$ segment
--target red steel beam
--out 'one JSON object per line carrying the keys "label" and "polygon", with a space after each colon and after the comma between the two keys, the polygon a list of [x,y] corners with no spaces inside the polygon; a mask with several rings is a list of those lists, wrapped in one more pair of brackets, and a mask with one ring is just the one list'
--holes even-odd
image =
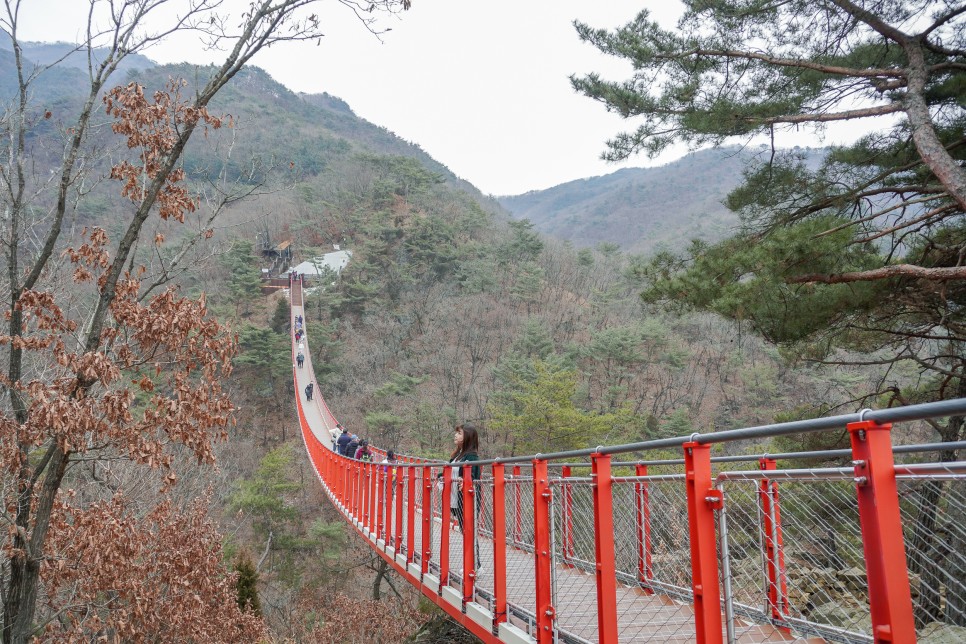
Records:
{"label": "red steel beam", "polygon": [[522,483],[520,480],[521,474],[521,470],[520,466],[514,466],[512,470],[512,476],[514,480],[513,490],[514,488],[513,523],[512,544],[516,547],[520,546],[522,542],[522,518],[521,505]]}
{"label": "red steel beam", "polygon": [[553,606],[551,540],[550,529],[551,491],[546,460],[534,459],[533,464],[534,541],[535,573],[535,598],[537,631],[535,638],[538,644],[551,644],[554,639],[555,606]]}
{"label": "red steel beam", "polygon": [[859,421],[847,425],[851,443],[868,585],[873,638],[876,643],[916,642],[916,635],[899,503],[892,446],[890,436],[891,424],[879,424],[873,421]]}
{"label": "red steel beam", "polygon": [[722,614],[715,532],[714,500],[716,491],[712,486],[710,446],[687,441],[683,446],[684,451],[692,575],[696,637],[698,644],[720,644],[722,640]]}
{"label": "red steel beam", "polygon": [[[476,564],[475,549],[475,529],[476,525],[475,506],[475,486],[472,477],[472,465],[465,465],[462,469],[463,528],[463,603],[473,601]],[[445,522],[443,526],[449,526]]]}
{"label": "red steel beam", "polygon": [[[759,500],[763,521],[764,542],[768,588],[767,596],[772,618],[782,620],[789,615],[787,596],[787,579],[784,559],[783,538],[780,514],[778,482],[761,478],[758,484]],[[762,458],[759,461],[759,469],[765,471],[777,470],[776,459]]]}
{"label": "red steel beam", "polygon": [[501,463],[492,464],[493,490],[493,546],[494,611],[494,620],[496,624],[507,621],[507,595],[506,584],[507,580],[506,557],[506,527],[505,504],[505,465]]}
{"label": "red steel beam", "polygon": [[430,465],[426,465],[421,468],[423,492],[422,499],[422,526],[421,559],[420,566],[423,576],[429,572],[429,562],[432,554],[431,533],[433,508],[432,507],[432,487]]}
{"label": "red steel beam", "polygon": [[396,502],[395,507],[394,538],[394,549],[396,554],[399,554],[402,541],[403,511],[403,481],[402,476],[404,471],[410,468],[404,468],[394,467],[395,495]]}
{"label": "red steel beam", "polygon": [[615,544],[613,508],[613,483],[611,473],[611,456],[595,453],[591,456],[594,517],[595,567],[598,625],[598,640],[600,644],[618,644],[615,554]]}
{"label": "red steel beam", "polygon": [[416,481],[418,470],[415,468],[406,468],[407,490],[407,504],[406,508],[407,514],[406,541],[407,565],[415,562],[415,509],[416,487]]}
{"label": "red steel beam", "polygon": [[451,519],[451,509],[452,481],[454,468],[450,466],[443,466],[443,474],[441,496],[441,532],[440,555],[440,586],[437,591],[442,594],[442,586],[449,585],[450,557],[450,537],[452,532]]}

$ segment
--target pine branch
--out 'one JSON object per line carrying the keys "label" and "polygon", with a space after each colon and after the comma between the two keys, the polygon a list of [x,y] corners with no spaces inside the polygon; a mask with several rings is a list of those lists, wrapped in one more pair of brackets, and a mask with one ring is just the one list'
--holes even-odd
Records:
{"label": "pine branch", "polygon": [[966,266],[930,268],[907,264],[897,264],[867,271],[833,274],[808,274],[787,278],[786,282],[792,284],[810,284],[817,283],[832,284],[849,283],[863,281],[874,281],[896,277],[908,276],[933,281],[943,281],[966,280]]}

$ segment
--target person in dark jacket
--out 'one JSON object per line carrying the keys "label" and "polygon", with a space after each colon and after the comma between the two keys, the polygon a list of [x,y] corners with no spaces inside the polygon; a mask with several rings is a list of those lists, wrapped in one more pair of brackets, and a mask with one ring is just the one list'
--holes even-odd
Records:
{"label": "person in dark jacket", "polygon": [[355,454],[354,457],[357,460],[372,461],[370,450],[369,452],[368,440],[363,438],[360,442]]}
{"label": "person in dark jacket", "polygon": [[[476,426],[470,423],[465,423],[456,426],[454,433],[454,450],[448,462],[452,463],[460,463],[478,461],[479,437]],[[456,518],[461,533],[464,529],[463,472],[461,467],[453,467],[452,471],[453,481],[450,494],[450,506],[452,516]],[[480,466],[472,466],[471,471],[471,477],[475,490],[475,508],[478,521],[481,497],[478,482],[481,477]],[[479,545],[476,541],[476,534],[474,533],[474,545],[477,574],[482,570],[480,558]]]}
{"label": "person in dark jacket", "polygon": [[[468,422],[455,427],[454,438],[454,444],[455,448],[449,460],[450,463],[458,463],[478,460],[479,439],[476,427]],[[464,522],[462,486],[463,482],[461,468],[453,468],[453,484],[451,488],[450,508],[453,515],[456,519],[462,532]],[[480,480],[480,470],[479,466],[473,466],[471,476],[474,483]]]}
{"label": "person in dark jacket", "polygon": [[312,396],[314,387],[314,383],[310,382],[305,388],[306,400],[312,400]]}
{"label": "person in dark jacket", "polygon": [[346,455],[346,448],[351,441],[352,437],[344,427],[342,429],[342,434],[338,437],[337,442],[338,453],[342,455]]}
{"label": "person in dark jacket", "polygon": [[359,447],[359,437],[353,434],[350,442],[346,445],[345,450],[345,455],[351,458],[355,458],[355,454]]}

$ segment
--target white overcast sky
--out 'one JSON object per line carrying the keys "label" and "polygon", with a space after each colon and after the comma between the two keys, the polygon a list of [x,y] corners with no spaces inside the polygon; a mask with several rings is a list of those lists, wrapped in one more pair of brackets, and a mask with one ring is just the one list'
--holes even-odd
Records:
{"label": "white overcast sky", "polygon": [[[548,188],[574,179],[610,173],[622,167],[663,164],[684,153],[682,148],[653,161],[640,156],[618,166],[598,159],[608,138],[635,125],[607,112],[602,105],[572,91],[567,76],[595,71],[614,79],[626,79],[631,69],[626,62],[608,57],[578,40],[572,24],[575,19],[599,27],[613,28],[627,23],[645,6],[666,26],[673,27],[681,9],[677,0],[495,0],[486,2],[459,0],[413,0],[412,9],[381,23],[393,29],[378,39],[368,33],[345,9],[334,2],[319,3],[326,36],[317,47],[315,43],[287,43],[260,53],[253,61],[291,90],[309,93],[327,92],[345,100],[358,115],[422,147],[425,151],[488,194],[507,195]],[[88,0],[23,0],[20,38],[41,41],[80,41]],[[155,61],[205,63],[213,59],[193,38],[151,48],[145,53]],[[810,141],[798,139],[789,143],[807,145]]]}

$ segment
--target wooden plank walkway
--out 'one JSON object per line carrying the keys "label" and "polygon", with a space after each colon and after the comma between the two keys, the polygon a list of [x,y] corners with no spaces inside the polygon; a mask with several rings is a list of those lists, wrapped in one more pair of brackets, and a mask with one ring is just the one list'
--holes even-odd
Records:
{"label": "wooden plank walkway", "polygon": [[[664,595],[648,595],[638,588],[618,584],[617,591],[620,642],[663,642],[676,643],[695,642],[694,612],[691,606]],[[597,642],[596,586],[594,576],[580,569],[559,563],[553,567],[554,603],[561,642]],[[510,622],[524,630],[530,630],[525,616],[535,614],[533,556],[525,549],[507,546],[507,600],[510,607]],[[300,370],[293,364],[298,397],[303,401],[303,411],[314,436],[325,447],[332,449],[331,431],[337,422],[325,405],[317,386],[313,402],[305,400],[304,387],[314,379],[307,339],[302,337],[305,366]],[[441,539],[445,536],[449,541],[450,577],[446,585],[460,590],[461,579],[463,535],[451,526],[445,532],[437,511],[432,523],[431,570],[438,576]],[[736,624],[736,641],[742,644],[762,642],[799,642],[818,643],[824,640],[798,638],[770,625],[742,624]],[[493,541],[485,535],[479,535],[477,541],[483,570],[477,575],[475,600],[483,606],[491,608],[490,598],[493,594]],[[422,513],[416,510],[415,552],[422,552]],[[292,317],[304,315],[300,290],[293,294]],[[440,492],[434,488],[434,508],[438,510]],[[376,541],[366,536],[373,548],[382,549]],[[298,349],[293,339],[293,361]],[[387,532],[392,535],[395,529],[391,525]],[[407,534],[404,524],[402,534]]]}

